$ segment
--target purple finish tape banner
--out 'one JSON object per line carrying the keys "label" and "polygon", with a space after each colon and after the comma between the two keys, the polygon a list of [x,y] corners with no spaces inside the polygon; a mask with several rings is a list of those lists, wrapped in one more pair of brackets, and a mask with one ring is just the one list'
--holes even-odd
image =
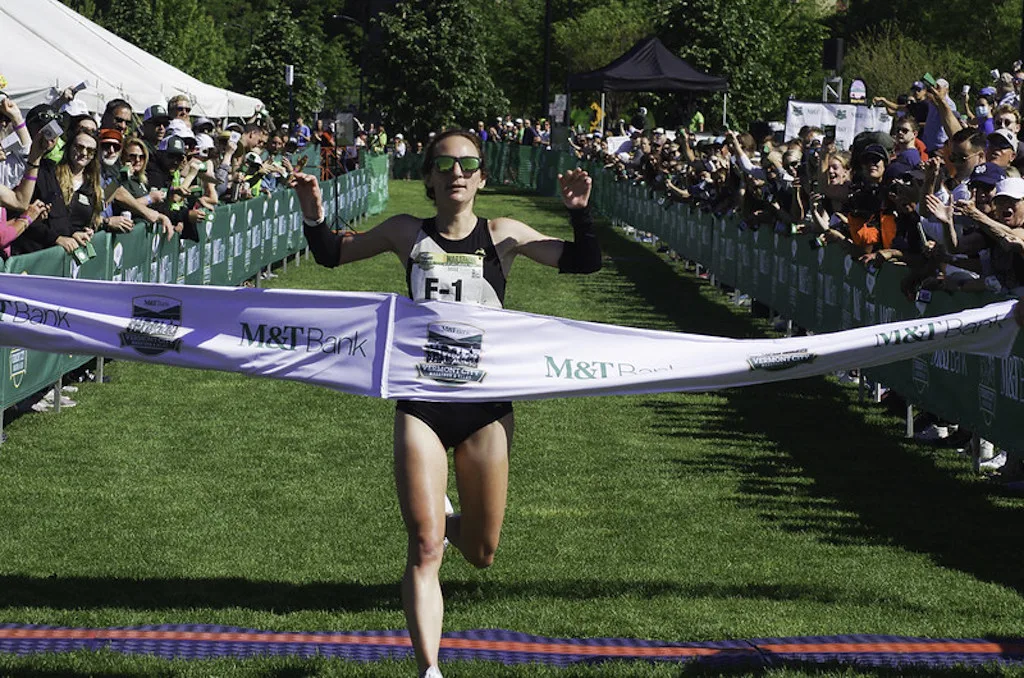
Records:
{"label": "purple finish tape banner", "polygon": [[630,328],[447,302],[416,303],[394,294],[300,291],[122,283],[0,274],[0,345],[119,358],[301,381],[359,395],[444,401],[517,400],[578,396],[711,390],[813,376],[840,370],[876,366],[943,349],[999,356],[1008,356],[1018,332],[1011,300],[949,315],[885,324],[808,337],[744,340]]}

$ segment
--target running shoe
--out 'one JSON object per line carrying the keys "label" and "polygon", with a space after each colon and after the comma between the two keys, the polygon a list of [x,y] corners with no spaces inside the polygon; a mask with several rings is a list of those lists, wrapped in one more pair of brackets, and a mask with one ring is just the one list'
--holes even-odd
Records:
{"label": "running shoe", "polygon": [[[454,516],[454,508],[448,496],[446,494],[444,498],[445,502],[445,513],[446,517]],[[446,551],[450,545],[450,543],[447,537],[445,537],[443,543],[443,547]],[[436,676],[440,676],[439,671]]]}

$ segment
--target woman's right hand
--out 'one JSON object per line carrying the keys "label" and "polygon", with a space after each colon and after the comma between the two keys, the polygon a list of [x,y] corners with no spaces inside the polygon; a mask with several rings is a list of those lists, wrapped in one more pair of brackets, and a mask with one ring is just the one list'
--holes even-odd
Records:
{"label": "woman's right hand", "polygon": [[317,178],[311,174],[299,173],[294,173],[289,177],[288,186],[294,188],[299,199],[301,210],[305,219],[312,221],[322,221],[325,217],[321,190]]}
{"label": "woman's right hand", "polygon": [[152,188],[149,192],[149,196],[150,204],[158,204],[162,202],[166,199],[166,195],[165,191],[157,188]]}
{"label": "woman's right hand", "polygon": [[46,214],[48,213],[49,205],[40,200],[36,200],[29,205],[22,215],[34,221],[40,218],[45,218]]}
{"label": "woman's right hand", "polygon": [[66,253],[70,254],[74,252],[79,246],[78,242],[75,238],[66,236],[58,236],[56,240],[55,244],[65,250]]}

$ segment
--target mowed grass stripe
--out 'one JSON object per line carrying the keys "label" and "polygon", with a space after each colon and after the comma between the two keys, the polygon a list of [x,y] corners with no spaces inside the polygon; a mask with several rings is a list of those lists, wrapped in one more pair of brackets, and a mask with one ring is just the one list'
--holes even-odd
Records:
{"label": "mowed grass stripe", "polygon": [[[504,628],[557,637],[617,636],[677,640],[869,633],[947,637],[1020,636],[1024,623],[1021,541],[1012,537],[1022,516],[1021,502],[970,476],[962,459],[903,442],[900,422],[856,402],[855,391],[822,378],[711,394],[610,397],[517,403],[508,516],[495,567],[479,572],[451,553],[441,572],[448,604],[445,629]],[[27,415],[7,426],[11,440],[1,448],[0,621],[86,626],[170,623],[213,623],[285,631],[403,628],[397,585],[406,551],[391,476],[392,403],[287,382],[120,362],[108,366],[112,384],[82,386],[78,406],[59,415]],[[719,293],[651,250],[604,227],[601,234],[607,266],[594,276],[564,276],[522,258],[514,264],[507,301],[509,308],[600,322],[737,337],[762,336],[765,328],[723,302]],[[410,662],[361,667],[292,660],[170,664],[106,655],[0,660],[0,669],[63,667],[68,671],[190,675],[413,675]],[[387,255],[329,271],[305,261],[271,283],[273,287],[404,292],[404,266]],[[553,236],[571,235],[559,202],[495,189],[479,197],[478,214],[516,217]],[[579,668],[566,673],[467,663],[445,675],[672,675],[668,669],[647,666]],[[392,181],[390,209],[361,228],[394,213],[432,214],[419,183]]]}

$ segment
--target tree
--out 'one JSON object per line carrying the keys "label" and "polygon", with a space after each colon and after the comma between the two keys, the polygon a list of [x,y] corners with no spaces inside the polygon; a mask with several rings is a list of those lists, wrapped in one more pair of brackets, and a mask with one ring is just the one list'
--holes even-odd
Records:
{"label": "tree", "polygon": [[[782,116],[788,97],[809,98],[820,97],[823,73],[819,64],[823,41],[827,32],[812,3],[793,3],[788,0],[677,0],[666,12],[666,21],[658,33],[665,45],[695,67],[728,79],[730,84],[728,109],[731,126],[739,128],[756,120]],[[708,120],[721,119],[721,105],[716,101],[705,114]]]}
{"label": "tree", "polygon": [[[492,0],[470,0],[474,11],[480,18],[480,41],[493,80],[510,103],[510,111],[518,115],[536,115],[542,92],[543,70],[543,41],[544,0],[505,0],[499,3]],[[553,76],[552,83],[561,82]]]}
{"label": "tree", "polygon": [[863,79],[868,89],[868,96],[884,96],[894,101],[898,94],[907,92],[911,83],[920,79],[927,72],[933,73],[935,77],[944,77],[952,83],[964,83],[983,82],[988,78],[987,69],[962,54],[947,47],[930,45],[901,33],[894,24],[886,23],[880,27],[865,31],[845,56],[842,72],[848,81],[857,78]]}
{"label": "tree", "polygon": [[456,125],[467,127],[479,119],[505,111],[509,103],[492,81],[480,39],[479,21],[467,0],[438,0],[431,2],[403,0],[374,20],[374,26],[380,33],[380,39],[367,62],[366,81],[376,109],[392,128],[423,138],[427,133]]}
{"label": "tree", "polygon": [[278,120],[289,120],[289,102],[288,87],[285,80],[285,65],[294,65],[294,103],[297,114],[305,114],[320,109],[322,94],[318,86],[321,62],[320,55],[322,48],[317,36],[303,31],[298,21],[284,8],[262,11],[252,24],[252,40],[232,74],[232,81],[238,84],[246,93],[260,98],[271,115]]}

